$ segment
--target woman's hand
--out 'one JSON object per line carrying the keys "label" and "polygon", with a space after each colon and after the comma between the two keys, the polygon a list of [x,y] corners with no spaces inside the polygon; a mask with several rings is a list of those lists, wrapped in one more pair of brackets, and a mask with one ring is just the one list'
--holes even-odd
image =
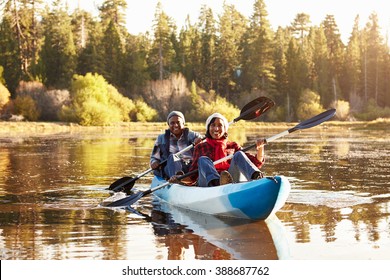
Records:
{"label": "woman's hand", "polygon": [[264,145],[268,144],[267,143],[266,139],[258,139],[256,142],[256,149],[258,150],[264,147]]}

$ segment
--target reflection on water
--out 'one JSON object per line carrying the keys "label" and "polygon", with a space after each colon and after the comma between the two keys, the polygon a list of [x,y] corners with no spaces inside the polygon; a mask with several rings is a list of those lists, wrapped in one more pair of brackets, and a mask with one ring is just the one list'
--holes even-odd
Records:
{"label": "reflection on water", "polygon": [[[383,131],[362,131],[334,130],[322,128],[295,133],[269,144],[266,148],[267,159],[264,170],[267,175],[281,174],[289,178],[292,184],[292,191],[287,202],[275,219],[253,222],[221,219],[179,210],[157,202],[150,196],[144,198],[133,208],[139,213],[123,210],[119,211],[98,207],[99,203],[109,196],[107,186],[119,177],[133,175],[148,169],[149,155],[155,136],[140,136],[127,132],[122,135],[98,134],[63,134],[41,137],[14,137],[0,136],[0,259],[286,259],[390,259],[390,188],[389,184],[390,142]],[[270,137],[281,130],[245,131],[232,128],[231,137],[239,135],[239,142],[250,142],[259,137]],[[135,189],[146,190],[151,179],[149,174],[137,181]]]}

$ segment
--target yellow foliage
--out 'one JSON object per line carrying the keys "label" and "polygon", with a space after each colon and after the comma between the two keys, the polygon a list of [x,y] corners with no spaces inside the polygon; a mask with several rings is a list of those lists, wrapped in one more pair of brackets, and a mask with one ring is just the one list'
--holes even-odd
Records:
{"label": "yellow foliage", "polygon": [[1,83],[0,84],[0,110],[2,109],[4,105],[6,105],[9,101],[10,97],[10,93],[6,87]]}
{"label": "yellow foliage", "polygon": [[316,93],[312,91],[307,89],[308,90],[303,91],[300,97],[299,102],[299,103],[296,114],[299,120],[302,120],[307,119],[319,114],[324,111],[323,107],[320,103],[320,96]]}

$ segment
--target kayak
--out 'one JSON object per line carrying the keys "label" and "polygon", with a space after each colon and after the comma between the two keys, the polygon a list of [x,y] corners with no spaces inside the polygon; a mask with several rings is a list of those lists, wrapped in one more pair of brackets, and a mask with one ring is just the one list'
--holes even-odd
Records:
{"label": "kayak", "polygon": [[[163,188],[158,189],[153,192],[155,196],[171,205],[201,213],[217,216],[239,218],[254,220],[265,220],[270,215],[275,213],[283,207],[291,190],[291,186],[287,178],[283,176],[277,176],[273,177],[267,177],[257,180],[236,183],[232,183],[220,186],[203,188],[199,187],[184,186],[179,184],[170,184]],[[152,179],[151,189],[163,184],[167,183],[163,178],[156,176]]]}

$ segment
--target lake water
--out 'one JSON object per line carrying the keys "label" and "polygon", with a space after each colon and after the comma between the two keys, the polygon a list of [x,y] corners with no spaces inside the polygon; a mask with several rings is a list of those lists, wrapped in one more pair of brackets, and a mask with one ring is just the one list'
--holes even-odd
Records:
{"label": "lake water", "polygon": [[[383,260],[390,259],[390,140],[388,130],[354,130],[346,128],[332,129],[322,125],[315,128],[295,132],[266,145],[266,163],[263,169],[267,176],[284,175],[291,181],[292,189],[286,204],[275,216],[263,221],[228,220],[184,211],[162,204],[151,195],[143,198],[134,206],[134,211],[115,210],[99,207],[99,203],[111,195],[106,189],[110,183],[123,176],[135,175],[148,169],[149,155],[158,131],[110,133],[67,133],[32,136],[16,136],[0,135],[0,259],[5,260],[54,260],[58,259],[119,260],[149,260],[268,259],[318,260],[335,259],[370,259]],[[230,138],[244,145],[252,144],[256,138],[273,136],[285,129],[255,129],[247,130],[231,127]],[[136,192],[146,190],[153,176],[149,174],[138,180],[135,187]]]}

